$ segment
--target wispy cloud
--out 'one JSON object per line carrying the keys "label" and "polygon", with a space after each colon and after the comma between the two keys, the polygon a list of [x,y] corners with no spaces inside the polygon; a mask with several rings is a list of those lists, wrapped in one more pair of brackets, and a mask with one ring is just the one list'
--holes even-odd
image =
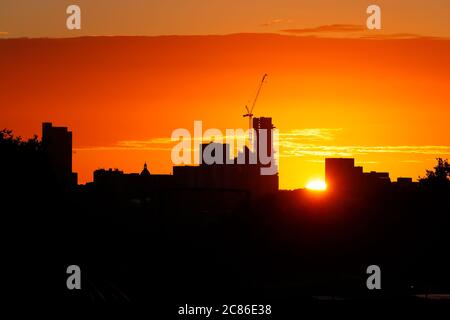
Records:
{"label": "wispy cloud", "polygon": [[365,39],[384,40],[388,40],[393,39],[391,40],[398,39],[411,39],[428,38],[430,39],[435,37],[427,37],[416,34],[406,33],[397,33],[387,34],[379,33],[377,34],[373,34],[361,35],[360,38]]}
{"label": "wispy cloud", "polygon": [[441,38],[425,36],[411,33],[385,33],[381,31],[369,31],[364,25],[344,24],[331,24],[329,25],[323,25],[311,28],[296,28],[279,30],[279,32],[294,35],[321,37],[342,37],[356,39],[381,40],[410,39],[439,39]]}
{"label": "wispy cloud", "polygon": [[[171,150],[171,147],[179,141],[174,141],[169,137],[158,137],[144,140],[126,140],[118,141],[115,145],[109,146],[89,146],[76,148],[76,150]],[[297,129],[277,134],[279,138],[285,141],[302,142],[307,142],[330,141],[334,139],[335,133],[341,131],[341,128],[309,128],[305,129]],[[203,137],[193,137],[186,139],[191,142],[208,142],[214,140],[219,141],[221,140],[225,142],[227,140],[237,139],[243,141],[247,140],[248,134],[246,131],[242,130],[242,131],[230,136],[224,135],[215,137],[210,139]]]}
{"label": "wispy cloud", "polygon": [[288,29],[280,30],[280,32],[295,34],[312,34],[335,33],[348,33],[361,32],[365,31],[365,27],[361,25],[343,24],[332,24],[330,25],[324,25],[316,27],[310,28],[306,28]]}
{"label": "wispy cloud", "polygon": [[289,24],[294,22],[294,20],[292,19],[274,18],[275,19],[271,19],[266,22],[260,25],[263,27],[269,27],[274,25],[283,24]]}
{"label": "wispy cloud", "polygon": [[6,32],[0,31],[0,37],[9,35],[9,32]]}
{"label": "wispy cloud", "polygon": [[172,143],[171,139],[169,138],[151,138],[153,139],[143,140],[131,140],[119,141],[116,146],[116,147],[126,149],[140,149],[153,148],[156,146],[163,146]]}
{"label": "wispy cloud", "polygon": [[280,140],[281,157],[300,157],[307,156],[330,157],[349,157],[361,155],[378,154],[404,154],[419,155],[417,154],[426,155],[450,155],[450,146],[368,146],[328,146],[312,144],[304,144],[291,141],[286,141]]}
{"label": "wispy cloud", "polygon": [[436,155],[450,155],[450,146],[403,145],[389,146],[391,145],[377,146],[351,145],[342,146],[338,145],[330,145],[330,142],[336,140],[337,136],[343,129],[341,128],[312,128],[308,129],[294,130],[279,134],[280,157],[303,157],[307,156],[324,157],[350,157],[374,154],[385,154]]}
{"label": "wispy cloud", "polygon": [[[179,140],[173,140],[169,137],[158,137],[144,140],[125,140],[119,141],[115,144],[110,146],[85,146],[74,148],[74,150],[83,151],[114,151],[112,150],[121,151],[131,151],[135,150],[140,151],[169,151],[173,149],[171,148],[179,142]],[[210,139],[203,137],[192,137],[184,139],[192,143],[204,143],[214,141],[222,141],[224,142],[228,139],[239,139],[244,142],[248,135],[244,133],[236,135],[230,136],[222,135],[224,136],[215,136]],[[192,150],[196,150],[194,147]]]}
{"label": "wispy cloud", "polygon": [[[443,155],[450,155],[450,146],[438,145],[384,145],[380,146],[350,145],[331,145],[343,128],[308,128],[306,129],[299,129],[278,133],[278,142],[280,149],[280,157],[351,157],[374,154],[407,154],[411,155],[412,160],[403,160],[403,162],[416,162],[413,155],[428,155],[432,156]],[[170,151],[179,142],[167,137],[159,137],[145,140],[128,140],[120,141],[111,146],[87,147],[79,147],[74,150],[81,151]],[[191,142],[206,142],[211,140],[193,137],[187,140]],[[224,140],[237,138],[234,136],[223,136],[216,138]],[[245,141],[246,136],[238,136],[238,139],[244,139]]]}
{"label": "wispy cloud", "polygon": [[134,150],[149,151],[166,151],[171,150],[170,144],[173,143],[170,138],[151,138],[153,139],[141,140],[126,140],[117,142],[115,145],[109,146],[92,146],[73,148],[77,151],[130,151]]}
{"label": "wispy cloud", "polygon": [[330,141],[335,139],[336,133],[342,131],[342,128],[307,128],[305,129],[297,129],[286,132],[279,133],[279,138],[285,141]]}
{"label": "wispy cloud", "polygon": [[423,160],[420,160],[410,159],[408,160],[402,160],[399,162],[406,163],[423,163]]}

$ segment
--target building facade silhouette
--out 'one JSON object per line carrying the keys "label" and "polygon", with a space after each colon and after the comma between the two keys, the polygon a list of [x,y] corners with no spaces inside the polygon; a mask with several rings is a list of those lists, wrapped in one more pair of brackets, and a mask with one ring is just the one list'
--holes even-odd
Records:
{"label": "building facade silhouette", "polygon": [[44,122],[42,125],[42,143],[45,157],[52,179],[57,185],[64,186],[73,186],[77,185],[77,174],[72,172],[72,132],[66,127],[55,127],[49,122]]}
{"label": "building facade silhouette", "polygon": [[[231,159],[230,145],[213,142],[200,144],[200,164],[196,166],[187,165],[183,166],[173,166],[173,175],[158,175],[150,174],[146,162],[140,175],[136,173],[126,174],[121,171],[100,169],[94,172],[94,185],[111,190],[126,192],[132,190],[145,192],[160,189],[180,189],[213,190],[217,193],[233,191],[244,192],[257,196],[277,192],[279,187],[279,177],[277,172],[271,175],[261,175],[261,168],[269,165],[260,163],[258,156],[258,148],[251,151],[246,147],[240,152],[240,156],[245,156],[245,162],[238,161],[239,157]],[[255,118],[253,122],[256,135],[257,146],[261,138],[264,144],[263,149],[266,159],[273,155],[273,145],[272,132],[274,128],[271,118]],[[251,156],[255,161],[250,161]],[[206,153],[211,157],[205,157]]]}
{"label": "building facade silhouette", "polygon": [[382,188],[390,185],[391,181],[388,172],[377,172],[373,171],[369,172],[363,172],[363,167],[359,166],[355,166],[355,158],[325,158],[325,179],[327,184],[327,188],[335,192],[362,191],[372,189]]}

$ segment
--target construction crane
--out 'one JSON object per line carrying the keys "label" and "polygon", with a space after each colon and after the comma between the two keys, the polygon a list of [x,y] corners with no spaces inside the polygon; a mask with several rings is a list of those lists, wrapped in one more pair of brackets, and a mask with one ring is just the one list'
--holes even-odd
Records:
{"label": "construction crane", "polygon": [[[257,91],[257,93],[254,100],[252,105],[250,109],[249,109],[247,105],[245,106],[247,113],[242,116],[244,117],[248,117],[249,119],[249,131],[251,132],[252,127],[253,111],[255,106],[261,90],[264,83],[268,75],[266,74],[264,74],[261,82]],[[251,135],[250,133],[250,137],[251,139]]]}

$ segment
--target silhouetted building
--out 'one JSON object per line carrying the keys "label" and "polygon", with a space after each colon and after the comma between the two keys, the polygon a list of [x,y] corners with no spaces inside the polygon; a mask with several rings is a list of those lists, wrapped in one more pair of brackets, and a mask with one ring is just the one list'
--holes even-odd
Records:
{"label": "silhouetted building", "polygon": [[387,185],[391,183],[390,177],[388,172],[379,172],[371,171],[369,172],[363,173],[363,176],[366,182],[370,184],[385,184]]}
{"label": "silhouetted building", "polygon": [[[277,168],[273,163],[263,165],[258,161],[249,161],[250,151],[246,146],[242,153],[246,155],[246,161],[239,163],[236,158],[231,160],[230,145],[212,142],[202,144],[200,148],[200,166],[173,166],[173,175],[158,175],[150,174],[146,162],[141,174],[125,174],[121,171],[100,169],[94,172],[94,186],[103,190],[130,193],[145,193],[176,188],[183,189],[210,190],[216,196],[220,196],[221,192],[228,194],[239,194],[246,193],[258,196],[278,191],[279,181],[278,173],[267,175],[262,174],[261,168],[273,165]],[[272,128],[273,130],[272,118],[256,118],[253,122],[256,132],[256,139],[261,139],[263,134],[265,135],[267,158],[271,156],[273,152]],[[206,159],[208,155],[211,159]]]}
{"label": "silhouetted building", "polygon": [[140,176],[145,177],[149,177],[151,175],[148,169],[147,168],[147,164],[145,161],[144,166],[144,167],[140,174]]}
{"label": "silhouetted building", "polygon": [[72,186],[77,184],[77,174],[72,172],[72,132],[68,131],[68,127],[56,127],[52,126],[52,123],[42,123],[42,142],[47,163],[53,180],[59,185],[68,186]]}
{"label": "silhouetted building", "polygon": [[355,167],[353,158],[325,158],[325,177],[327,185],[330,190],[347,192],[345,191],[363,191],[371,188],[371,190],[384,187],[392,184],[388,172],[377,172],[373,171],[369,172],[363,172],[363,168],[360,166]]}
{"label": "silhouetted building", "polygon": [[[201,144],[200,153],[199,157],[201,165],[220,164],[227,164],[231,163],[230,150],[230,144],[222,144],[214,142],[206,143]],[[210,157],[212,159],[206,159]],[[205,155],[208,156],[209,157],[205,157]]]}
{"label": "silhouetted building", "polygon": [[227,165],[189,166],[177,166],[173,167],[173,174],[178,186],[185,188],[210,189],[217,190],[236,190],[248,192],[254,195],[259,195],[271,193],[278,191],[278,175],[261,175],[260,166],[248,164],[229,164]]}
{"label": "silhouetted building", "polygon": [[348,189],[355,180],[358,175],[362,174],[362,168],[354,166],[354,158],[325,158],[325,178],[327,186],[330,190],[344,190]]}
{"label": "silhouetted building", "polygon": [[[257,143],[257,162],[261,165],[261,154],[263,154],[265,158],[272,156],[273,148],[273,137],[272,137],[274,126],[272,123],[272,118],[268,117],[262,117],[258,118],[253,118],[253,129],[255,130]],[[267,143],[260,143],[260,141],[264,141]],[[260,147],[263,150],[259,150]]]}
{"label": "silhouetted building", "polygon": [[398,184],[407,185],[412,184],[413,182],[412,178],[408,177],[399,177],[397,178],[397,182]]}
{"label": "silhouetted building", "polygon": [[393,182],[393,184],[397,189],[405,191],[410,191],[415,190],[418,188],[419,184],[418,182],[414,182],[412,178],[408,177],[399,177],[398,176],[397,181]]}
{"label": "silhouetted building", "polygon": [[116,169],[99,169],[94,172],[94,179],[93,184],[98,190],[125,194],[136,195],[154,192],[156,190],[170,189],[176,187],[176,184],[172,175],[162,174],[151,174],[145,162],[143,170],[139,173],[124,173],[123,171]]}
{"label": "silhouetted building", "polygon": [[116,179],[120,179],[120,177],[124,175],[124,172],[118,169],[114,169],[114,170],[111,168],[107,170],[103,169],[101,169],[95,170],[93,174],[93,179],[94,183],[99,185],[110,184]]}
{"label": "silhouetted building", "polygon": [[123,171],[116,169],[111,169],[111,168],[107,170],[103,169],[99,169],[94,172],[94,179],[93,183],[96,188],[101,191],[108,192],[124,194],[136,194],[139,190],[141,186],[141,182],[143,177],[136,173],[125,174]]}
{"label": "silhouetted building", "polygon": [[[273,154],[273,140],[272,136],[274,127],[272,123],[272,118],[266,118],[262,117],[253,119],[253,125],[256,135],[256,145],[251,152],[246,145],[243,150],[238,150],[238,157],[232,160],[230,156],[230,145],[212,142],[201,145],[200,152],[200,159],[205,159],[205,153],[213,158],[220,159],[219,163],[202,161],[200,166],[177,166],[173,168],[173,173],[175,180],[179,186],[186,188],[204,188],[218,190],[237,190],[247,192],[253,195],[261,195],[271,193],[278,191],[279,183],[278,171],[271,175],[263,175],[261,168],[268,167],[272,165],[276,166]],[[258,142],[263,140],[261,152],[265,153],[265,160],[266,164],[262,164],[259,155]],[[269,165],[267,163],[270,158]]]}

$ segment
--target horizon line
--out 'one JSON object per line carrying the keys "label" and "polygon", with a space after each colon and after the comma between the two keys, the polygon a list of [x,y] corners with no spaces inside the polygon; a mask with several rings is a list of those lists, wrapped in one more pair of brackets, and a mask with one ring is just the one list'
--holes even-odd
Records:
{"label": "horizon line", "polygon": [[106,35],[91,35],[71,36],[49,37],[42,36],[36,37],[29,37],[25,36],[21,37],[0,37],[0,40],[65,40],[91,38],[180,38],[184,37],[189,38],[222,37],[239,36],[273,36],[295,38],[317,40],[357,40],[382,41],[415,40],[437,40],[446,41],[450,40],[450,37],[422,35],[410,35],[406,37],[402,34],[394,33],[371,35],[347,36],[342,36],[306,35],[298,35],[281,31],[279,32],[242,32],[219,34],[171,34],[149,35],[124,35],[120,34]]}

